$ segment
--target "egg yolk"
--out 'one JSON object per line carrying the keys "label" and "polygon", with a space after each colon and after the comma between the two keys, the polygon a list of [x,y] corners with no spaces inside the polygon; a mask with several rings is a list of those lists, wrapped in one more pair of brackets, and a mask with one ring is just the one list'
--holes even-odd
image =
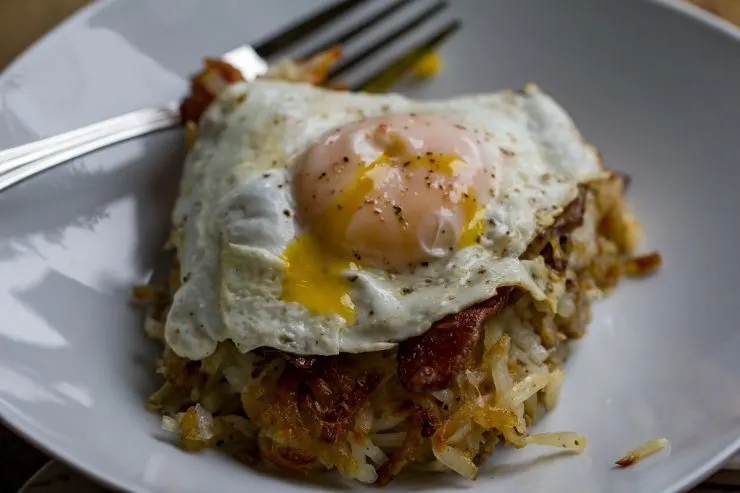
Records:
{"label": "egg yolk", "polygon": [[483,208],[495,193],[493,163],[486,155],[475,133],[438,116],[406,114],[369,118],[336,129],[308,149],[294,171],[293,184],[297,214],[303,232],[288,245],[282,256],[286,266],[283,281],[283,300],[301,303],[312,312],[337,314],[350,322],[354,317],[354,308],[350,296],[352,271],[370,266],[392,272],[403,272],[476,243],[483,231]]}

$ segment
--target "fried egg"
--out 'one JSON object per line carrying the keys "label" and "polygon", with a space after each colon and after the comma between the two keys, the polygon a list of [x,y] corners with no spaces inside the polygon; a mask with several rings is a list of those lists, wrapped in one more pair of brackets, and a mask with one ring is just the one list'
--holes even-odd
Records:
{"label": "fried egg", "polygon": [[519,259],[536,235],[551,224],[577,194],[579,184],[605,176],[596,150],[586,144],[565,111],[533,85],[522,91],[460,97],[443,101],[417,102],[396,94],[377,95],[332,91],[301,84],[262,80],[230,86],[204,114],[195,146],[187,158],[180,196],[174,212],[173,240],[178,250],[182,280],[167,318],[165,333],[167,343],[179,356],[198,361],[214,352],[219,342],[231,340],[243,353],[264,346],[298,354],[325,355],[383,350],[428,330],[435,321],[493,296],[501,286],[519,286],[540,303],[554,303],[543,290],[541,262]]}

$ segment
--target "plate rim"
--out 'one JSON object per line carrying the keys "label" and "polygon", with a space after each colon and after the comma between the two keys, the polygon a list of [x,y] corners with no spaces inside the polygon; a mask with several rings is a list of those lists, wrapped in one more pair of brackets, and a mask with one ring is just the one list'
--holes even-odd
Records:
{"label": "plate rim", "polygon": [[[54,443],[53,439],[44,441],[32,435],[32,428],[23,426],[23,420],[10,418],[14,411],[5,408],[0,416],[0,422],[20,438],[49,456],[50,460],[41,467],[21,488],[18,493],[22,493],[31,481],[39,474],[56,462],[60,463],[103,486],[116,491],[131,491],[137,493],[162,493],[138,481],[131,482],[113,475],[114,470],[107,468],[99,471],[90,469],[81,461],[70,456],[64,449],[63,443]],[[11,72],[40,46],[52,40],[64,30],[114,3],[123,0],[98,0],[81,8],[59,23],[17,55],[0,73],[0,85],[4,82],[7,76]],[[652,3],[704,25],[740,43],[740,28],[686,0],[641,0],[645,2]],[[740,451],[740,434],[712,458],[691,472],[683,476],[668,487],[665,493],[676,493],[689,490],[718,470],[735,453]]]}

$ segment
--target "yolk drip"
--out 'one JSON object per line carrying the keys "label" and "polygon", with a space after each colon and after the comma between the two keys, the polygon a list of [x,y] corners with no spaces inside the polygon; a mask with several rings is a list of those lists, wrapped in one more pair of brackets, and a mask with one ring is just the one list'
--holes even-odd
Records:
{"label": "yolk drip", "polygon": [[313,236],[306,234],[298,237],[289,244],[283,253],[282,257],[286,264],[284,273],[282,299],[288,302],[297,302],[303,304],[310,312],[324,314],[336,314],[348,321],[354,320],[355,310],[349,294],[350,282],[341,273],[351,270],[354,266],[351,262],[341,259],[323,251]]}

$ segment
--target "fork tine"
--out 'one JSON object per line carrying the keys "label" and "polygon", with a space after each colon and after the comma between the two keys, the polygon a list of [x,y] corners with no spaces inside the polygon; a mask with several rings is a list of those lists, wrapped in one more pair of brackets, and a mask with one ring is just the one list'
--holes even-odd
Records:
{"label": "fork tine", "polygon": [[362,82],[356,85],[352,90],[374,93],[386,92],[412,68],[423,56],[432,51],[458,30],[461,26],[461,22],[457,20],[448,24],[444,27],[436,34],[426,41],[420,43],[402,55],[398,57]]}
{"label": "fork tine", "polygon": [[379,12],[369,19],[360,21],[355,25],[350,28],[334,39],[327,42],[301,56],[296,59],[303,60],[308,59],[337,45],[344,45],[367,30],[412,2],[417,0],[399,0],[394,2],[389,6]]}
{"label": "fork tine", "polygon": [[444,0],[437,3],[408,22],[393,31],[384,38],[371,45],[352,58],[343,62],[331,70],[329,80],[335,79],[341,74],[349,70],[365,60],[372,55],[406,35],[444,9],[448,6],[447,0]]}
{"label": "fork tine", "polygon": [[263,58],[269,57],[301,40],[307,36],[338,19],[344,14],[368,1],[369,0],[344,0],[333,4],[324,9],[296,22],[269,38],[253,45],[254,50]]}

